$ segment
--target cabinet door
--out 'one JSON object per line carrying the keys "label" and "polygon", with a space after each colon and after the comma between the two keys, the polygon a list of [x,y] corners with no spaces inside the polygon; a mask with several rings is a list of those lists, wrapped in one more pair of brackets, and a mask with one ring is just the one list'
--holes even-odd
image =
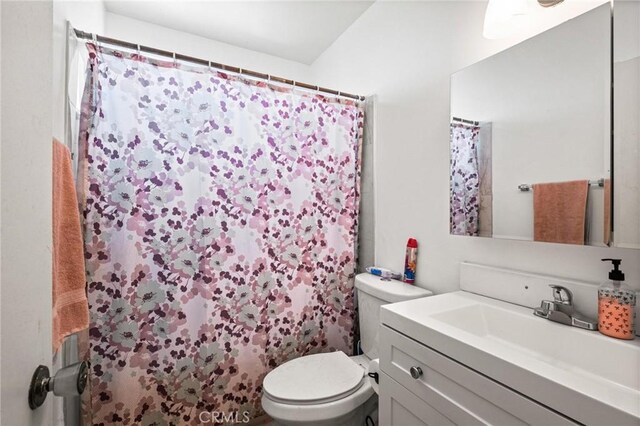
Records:
{"label": "cabinet door", "polygon": [[424,401],[417,397],[384,373],[380,372],[379,378],[380,382],[379,405],[379,422],[380,426],[452,426],[456,425]]}
{"label": "cabinet door", "polygon": [[[516,426],[523,425],[553,426],[560,425],[576,425],[573,421],[473,370],[383,325],[380,331],[380,365],[382,371],[423,401],[456,424],[464,425],[481,424]],[[412,367],[422,372],[417,378],[412,377],[411,372]],[[381,407],[380,415],[385,415]]]}

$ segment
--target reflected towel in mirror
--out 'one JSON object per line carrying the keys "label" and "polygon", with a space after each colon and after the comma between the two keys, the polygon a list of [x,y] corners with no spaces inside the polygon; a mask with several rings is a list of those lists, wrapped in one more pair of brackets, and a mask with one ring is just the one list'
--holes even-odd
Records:
{"label": "reflected towel in mirror", "polygon": [[589,184],[589,180],[579,180],[577,181],[537,184],[533,184],[534,192],[534,241],[585,245],[585,229],[587,200]]}

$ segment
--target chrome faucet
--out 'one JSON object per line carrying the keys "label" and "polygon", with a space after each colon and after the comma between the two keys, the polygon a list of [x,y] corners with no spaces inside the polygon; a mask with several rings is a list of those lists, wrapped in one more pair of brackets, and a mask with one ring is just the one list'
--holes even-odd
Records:
{"label": "chrome faucet", "polygon": [[592,320],[576,311],[573,305],[573,296],[570,290],[562,286],[554,285],[550,285],[553,291],[553,301],[547,300],[543,300],[540,307],[534,309],[534,315],[556,322],[581,328],[589,330],[597,330],[597,321]]}

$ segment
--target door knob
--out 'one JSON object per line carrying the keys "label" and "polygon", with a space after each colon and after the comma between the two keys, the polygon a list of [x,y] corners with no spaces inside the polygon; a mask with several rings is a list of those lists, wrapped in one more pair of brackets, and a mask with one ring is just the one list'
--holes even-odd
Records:
{"label": "door knob", "polygon": [[421,368],[416,366],[414,366],[410,368],[410,373],[412,378],[417,379],[419,379],[423,374],[423,372]]}
{"label": "door knob", "polygon": [[28,399],[29,407],[33,410],[37,408],[43,404],[47,396],[48,392],[52,391],[54,395],[63,397],[76,396],[82,394],[86,386],[88,379],[88,362],[84,361],[67,366],[59,370],[54,377],[51,377],[48,367],[42,365],[38,366],[33,374],[29,390]]}

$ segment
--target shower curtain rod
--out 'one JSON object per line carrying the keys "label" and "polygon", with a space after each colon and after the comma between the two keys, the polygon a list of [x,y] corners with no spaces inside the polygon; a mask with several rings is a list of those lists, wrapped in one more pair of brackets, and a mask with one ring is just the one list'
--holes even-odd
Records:
{"label": "shower curtain rod", "polygon": [[460,123],[472,125],[477,126],[480,124],[478,121],[469,120],[457,117],[452,117],[452,121],[460,122]]}
{"label": "shower curtain rod", "polygon": [[72,28],[77,38],[117,46],[170,58],[181,61],[194,63],[225,71],[273,82],[280,83],[314,91],[321,92],[343,97],[354,99],[360,101],[364,100],[365,96],[356,95],[300,82],[294,80],[288,79],[237,67],[227,65],[190,56],[184,55],[134,43],[90,33],[74,28]]}

